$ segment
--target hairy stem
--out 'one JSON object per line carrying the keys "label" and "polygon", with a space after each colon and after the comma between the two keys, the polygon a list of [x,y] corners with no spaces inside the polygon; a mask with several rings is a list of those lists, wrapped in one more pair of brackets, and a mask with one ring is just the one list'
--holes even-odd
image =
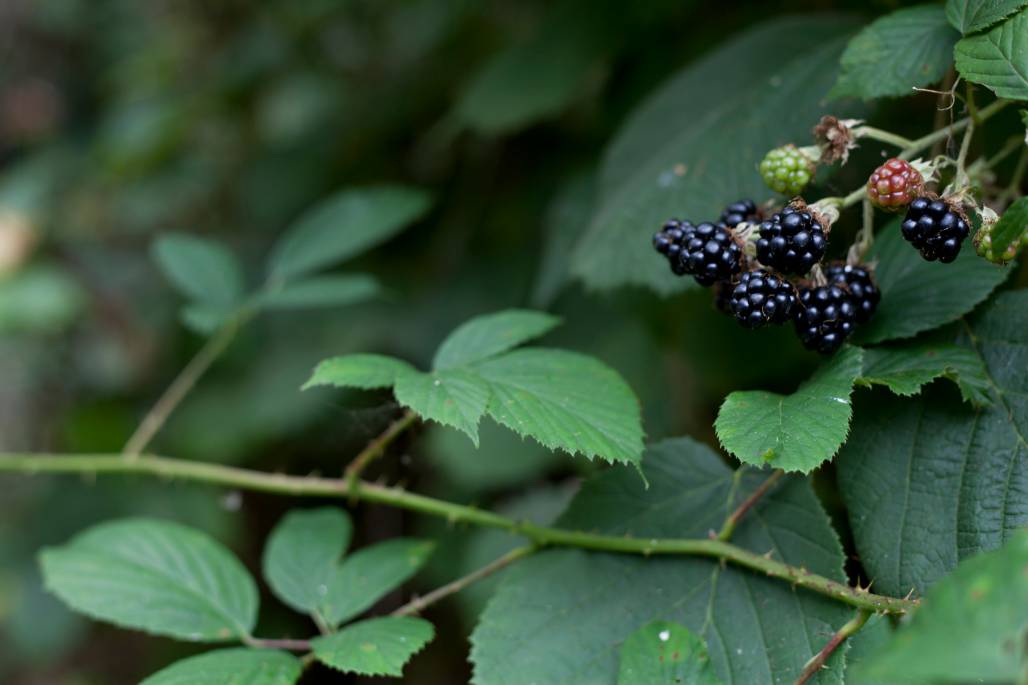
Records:
{"label": "hairy stem", "polygon": [[[966,128],[972,123],[971,117],[966,117],[944,128],[940,129],[914,140],[899,156],[901,159],[908,160],[935,143],[941,141]],[[978,111],[978,121],[983,122],[1011,103],[1009,100],[999,99]]]}
{"label": "hairy stem", "polygon": [[374,460],[383,455],[388,448],[400,435],[417,422],[418,418],[414,412],[407,408],[401,416],[393,422],[377,437],[370,442],[366,446],[351,462],[345,469],[344,478],[348,485],[348,490],[352,490],[354,485],[359,479],[365,468]]}
{"label": "hairy stem", "polygon": [[872,612],[863,609],[858,611],[854,618],[841,627],[832,637],[829,641],[806,665],[800,676],[796,681],[794,685],[805,685],[823,668],[830,657],[843,642],[861,629],[869,618]]}
{"label": "hairy stem", "polygon": [[784,471],[776,470],[741,503],[726,519],[721,529],[714,539],[727,542],[731,537],[738,523],[753,506],[784,476]]}
{"label": "hairy stem", "polygon": [[532,554],[537,548],[533,545],[526,545],[512,550],[486,565],[431,592],[421,597],[414,599],[392,612],[393,616],[406,616],[419,614],[428,607],[443,599],[459,592],[478,581],[490,576],[517,561]]}
{"label": "hairy stem", "polygon": [[167,388],[143,419],[124,446],[122,454],[125,459],[136,459],[147,447],[166,422],[176,408],[218,357],[226,350],[249,315],[244,312],[231,318],[202,347]]}
{"label": "hairy stem", "polygon": [[[453,523],[465,523],[507,530],[525,537],[538,546],[562,546],[617,553],[649,555],[688,555],[714,558],[776,578],[858,608],[884,613],[903,614],[917,607],[917,601],[876,595],[784,563],[719,540],[701,539],[651,539],[598,534],[544,527],[512,519],[495,513],[365,481],[356,481],[353,489],[356,497],[368,502],[383,504],[443,518]],[[110,473],[133,473],[175,478],[277,494],[344,498],[350,495],[346,480],[273,474],[214,464],[150,456],[127,460],[116,454],[79,455],[0,454],[0,472],[105,474]]]}

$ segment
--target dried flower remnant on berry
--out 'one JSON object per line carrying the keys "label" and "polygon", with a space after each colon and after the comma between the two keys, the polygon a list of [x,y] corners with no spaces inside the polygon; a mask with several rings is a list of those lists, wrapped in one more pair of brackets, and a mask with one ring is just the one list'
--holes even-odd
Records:
{"label": "dried flower remnant on berry", "polygon": [[813,130],[814,139],[821,150],[821,161],[826,164],[831,164],[840,160],[844,165],[848,160],[849,152],[856,147],[852,131],[848,123],[830,115],[824,115]]}

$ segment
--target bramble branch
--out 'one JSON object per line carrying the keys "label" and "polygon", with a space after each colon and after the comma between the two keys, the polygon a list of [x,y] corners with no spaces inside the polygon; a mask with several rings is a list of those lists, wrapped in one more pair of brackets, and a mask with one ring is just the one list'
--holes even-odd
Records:
{"label": "bramble branch", "polygon": [[864,610],[859,610],[854,618],[842,626],[832,637],[829,641],[806,665],[800,676],[796,681],[794,685],[804,685],[814,677],[825,665],[830,657],[843,642],[861,629],[870,617],[871,612]]}
{"label": "bramble branch", "polygon": [[881,613],[903,614],[917,607],[917,601],[873,594],[744,549],[720,540],[700,539],[645,539],[566,530],[521,522],[495,513],[365,481],[356,481],[351,492],[346,480],[273,474],[214,464],[151,456],[127,460],[118,454],[72,455],[26,454],[0,454],[0,472],[86,474],[134,473],[182,479],[275,494],[345,498],[353,494],[359,499],[440,517],[454,523],[465,523],[506,530],[523,536],[539,547],[551,546],[570,547],[606,552],[647,555],[683,555],[709,557],[776,578],[858,608]]}

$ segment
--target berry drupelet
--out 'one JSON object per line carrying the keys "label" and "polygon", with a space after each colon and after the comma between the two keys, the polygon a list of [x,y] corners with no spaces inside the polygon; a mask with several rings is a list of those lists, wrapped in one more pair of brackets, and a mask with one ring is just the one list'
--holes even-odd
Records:
{"label": "berry drupelet", "polygon": [[963,241],[968,237],[969,227],[966,219],[943,200],[920,197],[911,202],[901,227],[902,236],[916,247],[925,260],[949,263],[955,260],[961,249]]}
{"label": "berry drupelet", "polygon": [[786,274],[805,274],[823,258],[827,245],[826,234],[821,222],[808,209],[791,205],[761,223],[759,227],[760,236],[756,243],[757,258],[764,265]]}
{"label": "berry drupelet", "polygon": [[814,161],[795,146],[790,144],[769,151],[759,165],[760,174],[768,187],[774,191],[788,195],[796,195],[802,192],[814,175]]}
{"label": "berry drupelet", "polygon": [[874,171],[869,178],[867,185],[867,195],[873,205],[888,211],[899,211],[910,203],[924,191],[924,180],[922,174],[907,161],[892,157]]}
{"label": "berry drupelet", "polygon": [[852,299],[856,308],[855,319],[857,323],[866,323],[873,315],[881,298],[881,294],[874,281],[872,270],[867,265],[851,265],[840,262],[829,265],[824,272],[829,284],[838,285],[848,292]]}
{"label": "berry drupelet", "polygon": [[729,304],[731,312],[742,326],[749,328],[758,328],[770,324],[783,324],[791,318],[797,300],[794,287],[787,281],[763,269],[756,269],[743,274],[731,293]]}
{"label": "berry drupelet", "polygon": [[857,314],[857,307],[851,295],[837,285],[830,285],[801,289],[794,319],[796,331],[805,348],[824,354],[831,354],[839,348],[854,330]]}
{"label": "berry drupelet", "polygon": [[753,222],[760,218],[756,205],[753,200],[747,199],[743,199],[726,206],[720,216],[720,222],[730,228],[734,228],[744,222]]}
{"label": "berry drupelet", "polygon": [[678,275],[691,274],[700,285],[709,286],[720,280],[730,279],[741,270],[742,250],[731,231],[726,226],[703,222],[695,226],[687,221],[670,220],[654,237],[654,248],[667,257],[674,273]]}

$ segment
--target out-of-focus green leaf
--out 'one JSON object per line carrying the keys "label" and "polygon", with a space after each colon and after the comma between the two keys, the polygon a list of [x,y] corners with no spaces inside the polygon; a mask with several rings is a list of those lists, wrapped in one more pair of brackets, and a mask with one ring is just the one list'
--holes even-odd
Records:
{"label": "out-of-focus green leaf", "polygon": [[588,228],[595,202],[595,178],[593,173],[576,177],[560,190],[548,208],[544,221],[544,240],[543,251],[533,291],[532,300],[534,306],[542,308],[551,304],[567,284],[571,276],[571,256],[575,243]]}
{"label": "out-of-focus green leaf", "polygon": [[269,259],[268,272],[272,281],[287,281],[309,274],[359,254],[389,239],[422,216],[431,206],[431,197],[420,189],[397,186],[373,186],[364,188],[343,190],[323,201],[303,214],[288,230],[273,249]]}
{"label": "out-of-focus green leaf", "polygon": [[1007,17],[1028,4],[1027,0],[947,0],[945,10],[948,19],[952,26],[966,35],[980,31]]}
{"label": "out-of-focus green leaf", "polygon": [[314,654],[320,662],[341,671],[369,676],[383,676],[402,677],[405,664],[434,637],[434,626],[422,618],[391,616],[370,619],[352,624],[331,635],[316,638],[312,643]]}
{"label": "out-of-focus green leaf", "polygon": [[682,625],[665,621],[654,621],[644,626],[627,638],[621,648],[619,669],[617,685],[722,685],[712,670],[706,647],[702,639]]}
{"label": "out-of-focus green leaf", "polygon": [[239,302],[244,289],[244,284],[241,266],[235,256],[224,246],[212,240],[179,233],[170,233],[162,236],[153,244],[153,256],[170,283],[185,297],[209,306],[228,309]]}
{"label": "out-of-focus green leaf", "polygon": [[948,378],[957,384],[965,401],[978,405],[991,404],[989,382],[982,360],[972,350],[949,343],[914,343],[905,345],[864,349],[863,370],[857,382],[866,385],[884,385],[897,394],[907,396],[919,393],[924,385],[939,377]]}
{"label": "out-of-focus green leaf", "polygon": [[321,276],[295,282],[285,283],[279,288],[268,292],[262,296],[260,301],[263,306],[270,309],[288,309],[336,307],[352,304],[370,299],[381,291],[381,286],[375,278],[361,274],[352,275],[335,275]]}
{"label": "out-of-focus green leaf", "polygon": [[986,33],[966,37],[960,40],[955,46],[955,58],[957,71],[966,80],[986,86],[1000,97],[1018,100],[1028,100],[1028,38],[1028,8],[1024,8]]}
{"label": "out-of-focus green leaf", "polygon": [[59,330],[73,322],[82,310],[86,298],[79,285],[63,271],[54,266],[39,264],[27,268],[5,278],[0,278],[0,331],[31,331],[46,332]]}
{"label": "out-of-focus green leaf", "polygon": [[214,651],[179,661],[144,680],[140,685],[228,685],[234,683],[250,685],[294,685],[302,675],[303,665],[295,656],[284,652],[264,649],[226,649]]}
{"label": "out-of-focus green leaf", "polygon": [[455,329],[443,342],[438,349],[432,367],[438,370],[471,364],[497,355],[543,335],[558,325],[561,320],[551,315],[538,311],[513,309],[473,318]]}
{"label": "out-of-focus green leaf", "polygon": [[348,516],[337,508],[326,508],[291,511],[276,525],[268,539],[263,558],[263,573],[278,598],[296,610],[311,613],[326,595],[338,563],[349,545],[352,532],[352,525]]}
{"label": "out-of-focus green leaf", "polygon": [[939,81],[953,62],[953,47],[961,35],[948,24],[942,6],[931,4],[897,10],[873,22],[851,40],[841,58],[842,71],[830,94],[834,97],[852,96],[867,99],[881,97],[911,95],[914,87],[923,87]]}

